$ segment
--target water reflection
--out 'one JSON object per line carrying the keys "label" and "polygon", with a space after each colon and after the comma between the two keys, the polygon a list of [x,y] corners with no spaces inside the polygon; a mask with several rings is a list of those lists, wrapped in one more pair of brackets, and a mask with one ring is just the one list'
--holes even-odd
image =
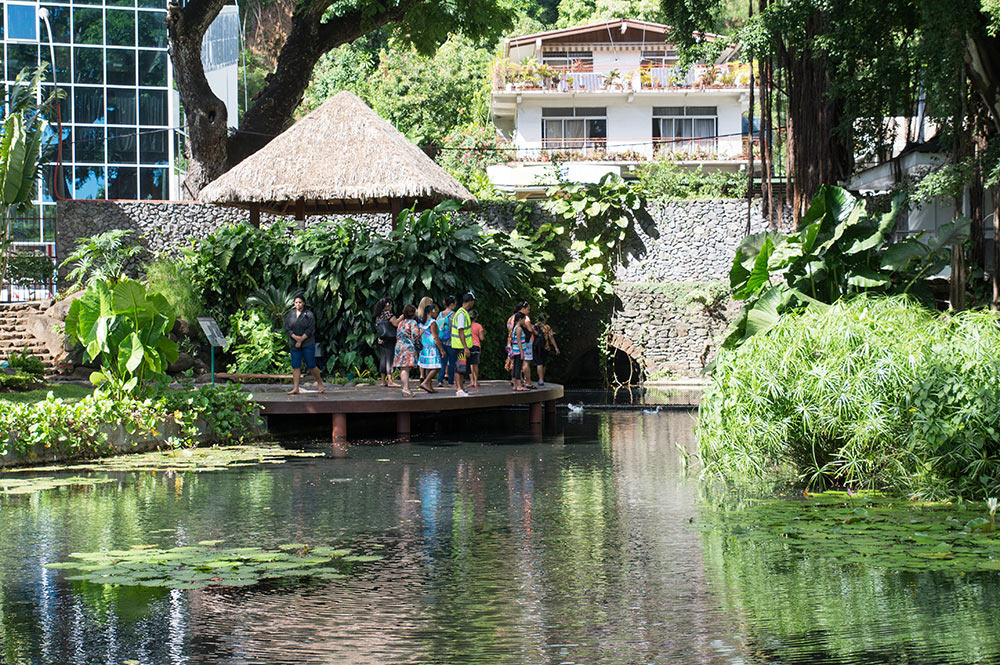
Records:
{"label": "water reflection", "polygon": [[[267,468],[245,468],[204,474],[120,473],[113,484],[71,488],[30,496],[0,497],[0,663],[339,663],[729,663],[996,662],[996,623],[989,611],[1000,599],[996,576],[897,575],[810,560],[780,547],[747,547],[696,529],[702,510],[697,479],[685,478],[680,449],[693,452],[692,415],[683,412],[587,411],[577,420],[564,419],[537,444],[529,431],[499,436],[508,427],[494,426],[410,444],[354,448],[349,459],[302,459]],[[299,586],[187,591],[106,587],[66,581],[63,571],[43,570],[42,563],[65,559],[70,552],[144,545],[175,546],[217,539],[232,547],[298,542],[335,545],[384,554],[384,561],[358,566],[351,578]]]}

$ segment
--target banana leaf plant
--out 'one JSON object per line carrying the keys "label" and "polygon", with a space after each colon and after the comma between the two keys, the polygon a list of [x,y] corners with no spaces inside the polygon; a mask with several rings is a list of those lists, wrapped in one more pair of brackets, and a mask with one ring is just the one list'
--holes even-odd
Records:
{"label": "banana leaf plant", "polygon": [[162,294],[148,292],[140,282],[126,278],[117,282],[97,281],[90,286],[83,296],[72,302],[65,324],[66,334],[83,345],[86,359],[100,361],[100,369],[91,374],[90,379],[97,387],[118,398],[128,395],[145,394],[153,385],[166,383],[166,367],[178,359],[178,346],[166,336],[173,328],[175,318],[172,308]]}
{"label": "banana leaf plant", "polygon": [[45,113],[66,94],[60,89],[54,90],[40,105],[37,101],[39,91],[46,66],[33,69],[24,68],[17,76],[13,85],[9,86],[9,94],[0,107],[0,113],[7,110],[0,127],[0,215],[2,222],[0,282],[6,282],[12,241],[11,227],[14,215],[29,210],[38,178],[43,145],[46,138],[51,138],[48,123],[44,117]]}
{"label": "banana leaf plant", "polygon": [[728,333],[722,348],[735,348],[748,338],[772,328],[784,313],[806,307],[825,307],[843,297],[863,292],[910,295],[932,303],[933,297],[926,282],[950,263],[950,246],[965,241],[969,235],[970,221],[964,218],[939,227],[935,236],[924,242],[922,234],[894,244],[890,242],[902,200],[901,196],[896,197],[889,212],[877,216],[867,215],[864,203],[845,189],[833,186],[822,186],[801,221],[799,231],[789,235],[776,232],[765,232],[747,236],[737,250],[730,273],[730,282],[734,299],[746,302]]}

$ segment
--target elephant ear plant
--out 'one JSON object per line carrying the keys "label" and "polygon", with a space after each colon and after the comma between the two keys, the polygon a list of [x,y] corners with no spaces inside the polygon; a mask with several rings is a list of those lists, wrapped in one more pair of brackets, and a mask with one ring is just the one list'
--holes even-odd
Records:
{"label": "elephant ear plant", "polygon": [[72,303],[66,321],[66,333],[83,345],[87,360],[100,360],[100,369],[92,373],[90,379],[99,388],[118,398],[146,393],[151,384],[166,383],[166,367],[178,358],[178,347],[167,336],[173,327],[175,319],[173,311],[166,299],[160,293],[149,293],[140,282],[128,278],[115,282],[95,281],[81,297]]}
{"label": "elephant ear plant", "polygon": [[746,301],[723,344],[724,348],[735,348],[752,336],[775,326],[783,313],[808,307],[826,307],[843,297],[860,293],[905,294],[933,304],[933,297],[925,281],[950,263],[950,245],[963,242],[968,237],[970,221],[964,218],[939,227],[934,237],[925,242],[919,237],[911,237],[899,243],[890,244],[901,200],[897,196],[890,211],[880,216],[868,216],[863,202],[840,187],[822,186],[801,221],[799,232],[790,235],[774,232],[757,233],[746,237],[737,250],[730,273],[730,281],[734,299]]}

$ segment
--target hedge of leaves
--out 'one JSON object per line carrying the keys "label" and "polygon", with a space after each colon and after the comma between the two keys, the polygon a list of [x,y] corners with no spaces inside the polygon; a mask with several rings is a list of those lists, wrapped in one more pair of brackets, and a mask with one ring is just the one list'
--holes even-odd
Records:
{"label": "hedge of leaves", "polygon": [[243,441],[253,429],[247,426],[257,418],[251,394],[240,391],[238,386],[204,386],[194,390],[165,391],[156,397],[115,399],[99,392],[75,402],[62,400],[49,395],[47,399],[32,403],[0,402],[0,455],[14,454],[20,456],[36,455],[38,447],[71,456],[90,456],[110,452],[111,440],[118,427],[136,440],[159,436],[165,423],[175,422],[180,432],[168,440],[175,447],[195,445],[202,432],[201,423],[208,422],[213,433],[221,440]]}
{"label": "hedge of leaves", "polygon": [[994,312],[969,311],[954,315],[932,311],[904,297],[883,298],[860,296],[824,308],[810,307],[800,315],[786,314],[772,329],[749,338],[739,349],[722,352],[702,403],[699,429],[700,451],[708,473],[734,478],[767,479],[788,475],[810,486],[841,485],[856,488],[886,488],[916,496],[940,498],[956,495],[978,498],[1000,495],[1000,317]]}

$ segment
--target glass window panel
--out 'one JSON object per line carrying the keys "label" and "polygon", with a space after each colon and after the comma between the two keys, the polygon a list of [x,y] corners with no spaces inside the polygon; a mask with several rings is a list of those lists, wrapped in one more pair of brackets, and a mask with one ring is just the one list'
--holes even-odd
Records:
{"label": "glass window panel", "polygon": [[573,144],[579,144],[579,139],[583,139],[585,135],[585,120],[565,120],[564,134],[567,139],[574,139]]}
{"label": "glass window panel", "polygon": [[713,116],[717,115],[717,107],[713,106],[705,106],[701,107],[695,106],[690,107],[686,107],[686,115],[691,116]]}
{"label": "glass window panel", "polygon": [[126,199],[133,200],[137,198],[137,169],[133,167],[124,167],[110,166],[108,169],[108,199]]}
{"label": "glass window panel", "polygon": [[18,215],[10,221],[11,231],[11,237],[14,242],[38,242],[41,234],[40,219],[29,212],[28,214],[22,215]]}
{"label": "glass window panel", "polygon": [[154,12],[144,11],[138,13],[138,45],[142,47],[153,47],[166,48],[167,34],[165,20],[166,12]]}
{"label": "glass window panel", "polygon": [[168,162],[168,141],[169,139],[168,130],[144,130],[139,134],[140,157],[141,164],[158,164],[166,165]]}
{"label": "glass window panel", "polygon": [[35,41],[38,39],[38,22],[35,5],[29,5],[6,3],[7,17],[7,39]]}
{"label": "glass window panel", "polygon": [[542,108],[542,117],[569,117],[573,116],[573,108]]}
{"label": "glass window panel", "polygon": [[73,4],[80,5],[99,5],[103,3],[103,0],[73,0]]}
{"label": "glass window panel", "polygon": [[139,95],[139,124],[149,126],[168,126],[169,122],[168,114],[167,91],[149,90],[140,90]]}
{"label": "glass window panel", "polygon": [[135,54],[135,50],[111,49],[106,50],[107,78],[108,85],[121,85],[136,86],[136,75]]}
{"label": "glass window panel", "polygon": [[167,55],[165,51],[138,51],[139,85],[146,86],[167,87],[167,71],[166,67]]}
{"label": "glass window panel", "polygon": [[107,95],[107,102],[108,124],[118,124],[135,125],[137,121],[136,102],[136,94],[135,89],[108,88]]}
{"label": "glass window panel", "polygon": [[543,120],[543,138],[548,139],[558,139],[562,137],[562,120]]}
{"label": "glass window panel", "polygon": [[78,44],[102,45],[104,40],[103,27],[103,10],[93,8],[74,8],[73,13],[73,26],[74,42]]}
{"label": "glass window panel", "polygon": [[104,80],[104,71],[103,50],[94,48],[78,48],[74,47],[74,79],[75,83],[103,84]]}
{"label": "glass window panel", "polygon": [[70,22],[71,10],[69,7],[61,6],[45,5],[49,12],[49,23],[51,30],[53,43],[70,44]]}
{"label": "glass window panel", "polygon": [[693,124],[691,119],[675,119],[674,123],[675,137],[688,138],[693,136]]}
{"label": "glass window panel", "polygon": [[[3,39],[5,36],[4,25],[4,21],[0,19],[0,39]],[[0,2],[0,18],[3,14],[4,5]]]}
{"label": "glass window panel", "polygon": [[605,119],[591,119],[587,121],[587,138],[598,139],[607,139],[607,125]]}
{"label": "glass window panel", "polygon": [[108,9],[106,13],[106,25],[107,45],[130,46],[135,46],[135,12],[130,10],[122,10]]}
{"label": "glass window panel", "polygon": [[606,107],[583,107],[575,109],[575,117],[602,117],[606,116]]}
{"label": "glass window panel", "polygon": [[102,88],[94,87],[74,86],[74,115],[76,123],[85,124],[104,124],[106,120],[106,109],[104,99],[104,92]]}
{"label": "glass window panel", "polygon": [[45,164],[42,170],[43,174],[42,183],[41,199],[44,201],[53,201],[61,198],[66,199],[73,198],[72,179],[72,167],[63,166],[58,168],[56,164]]}
{"label": "glass window panel", "polygon": [[167,168],[140,168],[140,198],[145,199],[164,200],[168,198],[169,190],[168,185]]}
{"label": "glass window panel", "polygon": [[[53,49],[55,57],[55,81],[60,84],[65,85],[71,82],[71,65],[72,53],[70,47],[66,46],[57,46]],[[51,74],[51,58],[48,49],[43,49],[41,53],[42,63],[50,65],[49,73],[46,78],[50,81],[54,79]]]}
{"label": "glass window panel", "polygon": [[105,129],[102,127],[88,127],[76,126],[76,139],[74,143],[74,149],[77,162],[88,162],[103,163],[105,160]]}
{"label": "glass window panel", "polygon": [[42,242],[55,242],[55,223],[56,206],[52,205],[42,207],[43,213],[42,227],[43,229]]}
{"label": "glass window panel", "polygon": [[653,107],[653,116],[684,116],[684,107],[674,106],[665,106],[663,107]]}
{"label": "glass window panel", "polygon": [[[72,122],[72,100],[70,88],[62,86],[59,87],[66,95],[54,105],[52,111],[48,114],[47,119],[51,125],[54,133],[57,124],[60,120],[65,124]],[[55,87],[50,84],[44,84],[41,89],[42,99],[47,99],[53,94]]]}
{"label": "glass window panel", "polygon": [[138,0],[138,6],[142,8],[146,8],[165,9],[167,4],[166,0]]}
{"label": "glass window panel", "polygon": [[701,138],[714,137],[716,133],[715,126],[715,119],[696,119],[694,122],[694,136]]}
{"label": "glass window panel", "polygon": [[26,68],[33,69],[38,66],[38,48],[37,44],[7,44],[7,76],[8,80],[14,80],[20,71]]}
{"label": "glass window panel", "polygon": [[105,170],[103,166],[78,166],[74,168],[75,178],[75,198],[82,199],[101,199],[105,198],[106,186]]}
{"label": "glass window panel", "polygon": [[106,5],[110,6],[125,7],[135,7],[135,0],[106,0]]}
{"label": "glass window panel", "polygon": [[108,128],[108,163],[115,162],[133,164],[137,162],[137,130],[132,128]]}

